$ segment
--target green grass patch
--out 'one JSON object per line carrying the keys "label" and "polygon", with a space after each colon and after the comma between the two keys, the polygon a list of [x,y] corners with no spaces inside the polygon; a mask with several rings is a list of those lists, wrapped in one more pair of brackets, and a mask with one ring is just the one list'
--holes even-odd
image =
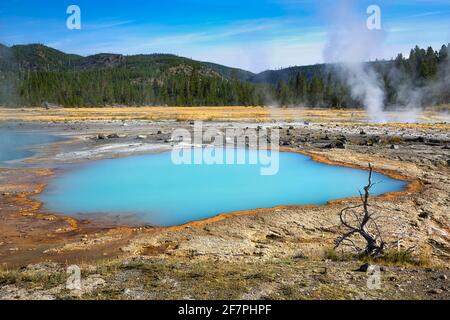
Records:
{"label": "green grass patch", "polygon": [[324,259],[327,259],[336,262],[341,262],[357,260],[357,256],[354,254],[348,252],[342,251],[344,250],[339,251],[333,248],[326,248],[324,251],[323,255]]}
{"label": "green grass patch", "polygon": [[392,265],[406,266],[408,265],[412,266],[425,267],[432,265],[431,257],[431,253],[427,249],[423,249],[419,254],[420,255],[416,255],[410,250],[389,250],[385,252],[383,256],[375,259],[370,259],[376,263],[382,263]]}
{"label": "green grass patch", "polygon": [[66,282],[69,275],[65,273],[53,272],[54,273],[42,272],[37,272],[29,271],[25,272],[13,271],[0,271],[0,286],[11,285],[16,285],[20,287],[32,288],[35,287],[41,287],[44,289],[49,289],[64,283]]}

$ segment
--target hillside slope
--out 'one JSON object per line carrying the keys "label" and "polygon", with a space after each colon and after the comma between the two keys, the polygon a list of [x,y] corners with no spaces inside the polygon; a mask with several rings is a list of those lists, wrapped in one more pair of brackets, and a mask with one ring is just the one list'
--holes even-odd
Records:
{"label": "hillside slope", "polygon": [[60,51],[40,44],[18,45],[10,47],[0,44],[0,71],[24,70],[39,71],[78,71],[95,70],[119,67],[125,67],[133,69],[144,68],[151,70],[157,69],[170,72],[184,72],[191,71],[195,69],[203,69],[205,74],[214,74],[229,79],[233,77],[245,81],[252,77],[253,73],[243,70],[212,63],[198,61],[169,54],[160,54],[134,55],[128,56],[117,54],[104,53],[87,56],[85,57],[73,54],[68,54]]}
{"label": "hillside slope", "polygon": [[[146,54],[125,56],[120,54],[103,53],[85,57],[66,53],[38,44],[10,46],[0,45],[0,105],[21,106],[37,106],[47,103],[54,103],[62,106],[153,105],[211,106],[224,105],[266,105],[324,107],[361,107],[364,103],[363,95],[353,92],[345,75],[332,65],[322,64],[265,71],[257,74],[244,70],[207,62],[198,61],[170,54]],[[443,45],[438,52],[431,47],[424,49],[415,46],[407,59],[400,54],[395,60],[368,62],[364,66],[375,72],[378,84],[384,95],[383,106],[432,105],[450,103],[450,71],[449,46]],[[419,99],[411,92],[421,92]]]}

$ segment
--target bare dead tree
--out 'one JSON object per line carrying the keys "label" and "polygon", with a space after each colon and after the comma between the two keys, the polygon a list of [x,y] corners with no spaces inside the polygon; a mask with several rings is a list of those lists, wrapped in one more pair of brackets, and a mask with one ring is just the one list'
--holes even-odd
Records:
{"label": "bare dead tree", "polygon": [[[360,192],[361,204],[356,206],[348,207],[344,208],[340,213],[340,218],[341,226],[344,230],[342,235],[336,239],[335,245],[335,249],[344,245],[352,247],[358,254],[361,254],[374,257],[382,255],[386,245],[384,241],[374,213],[370,213],[369,206],[370,189],[376,184],[372,182],[373,167],[369,162],[369,174],[368,183],[364,188],[364,193]],[[362,248],[357,245],[355,241],[355,236],[359,236],[364,240],[366,244],[365,248]]]}

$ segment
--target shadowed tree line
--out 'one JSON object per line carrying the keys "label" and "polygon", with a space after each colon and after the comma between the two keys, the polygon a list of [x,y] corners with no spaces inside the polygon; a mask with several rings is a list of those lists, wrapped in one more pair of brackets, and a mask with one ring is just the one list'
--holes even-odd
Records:
{"label": "shadowed tree line", "polygon": [[[449,46],[444,45],[439,51],[435,51],[430,46],[427,50],[416,47],[412,49],[407,59],[400,53],[396,59],[388,61],[379,61],[366,63],[364,67],[373,69],[376,73],[379,87],[384,90],[385,96],[384,106],[399,106],[416,107],[423,105],[445,104],[450,102],[450,72]],[[328,65],[324,67],[318,67],[316,73],[309,77],[300,71],[288,81],[280,80],[276,87],[275,99],[282,106],[289,106],[302,105],[310,107],[356,107],[361,106],[361,102],[354,99],[351,94],[351,90],[346,83],[345,76],[340,71],[340,65]]]}
{"label": "shadowed tree line", "polygon": [[[246,71],[213,64],[200,62],[176,56],[163,54],[128,56],[103,54],[87,57],[66,54],[51,48],[40,45],[10,47],[0,46],[0,104],[8,106],[40,106],[47,103],[65,106],[147,105],[207,106],[224,105],[266,105],[322,107],[359,107],[362,103],[352,98],[350,89],[339,71],[339,65],[321,65],[290,68],[267,72],[256,75]],[[448,46],[444,46],[438,51],[434,51],[430,46],[427,50],[417,47],[412,50],[408,59],[400,55],[394,60],[370,62],[365,65],[376,70],[380,85],[386,93],[385,105],[441,104],[450,102],[450,67]],[[413,90],[416,94],[413,101],[410,94]]]}

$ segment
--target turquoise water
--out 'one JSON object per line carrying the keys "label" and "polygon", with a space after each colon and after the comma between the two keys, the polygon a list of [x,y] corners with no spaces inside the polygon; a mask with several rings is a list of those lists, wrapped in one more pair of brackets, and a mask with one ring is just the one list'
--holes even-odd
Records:
{"label": "turquoise water", "polygon": [[23,133],[17,132],[10,130],[0,130],[0,165],[7,165],[9,161],[19,160],[25,158],[30,157],[35,153],[28,148],[33,146],[55,142],[61,140],[60,138],[48,134],[40,133]]}
{"label": "turquoise water", "polygon": [[[183,224],[190,221],[208,218],[222,213],[284,205],[323,204],[331,200],[357,196],[359,191],[367,182],[368,173],[362,170],[326,165],[315,162],[308,157],[294,153],[279,153],[279,172],[272,176],[260,176],[260,165],[176,165],[171,162],[171,152],[158,154],[139,156],[93,162],[66,171],[52,180],[46,190],[38,199],[44,202],[47,209],[71,215],[86,214],[136,214],[140,220],[150,225],[167,226]],[[374,195],[400,190],[405,186],[405,182],[394,180],[383,175],[376,173],[373,181],[378,182],[372,191]],[[258,151],[236,150],[248,156]],[[197,148],[196,152],[205,152]]]}

